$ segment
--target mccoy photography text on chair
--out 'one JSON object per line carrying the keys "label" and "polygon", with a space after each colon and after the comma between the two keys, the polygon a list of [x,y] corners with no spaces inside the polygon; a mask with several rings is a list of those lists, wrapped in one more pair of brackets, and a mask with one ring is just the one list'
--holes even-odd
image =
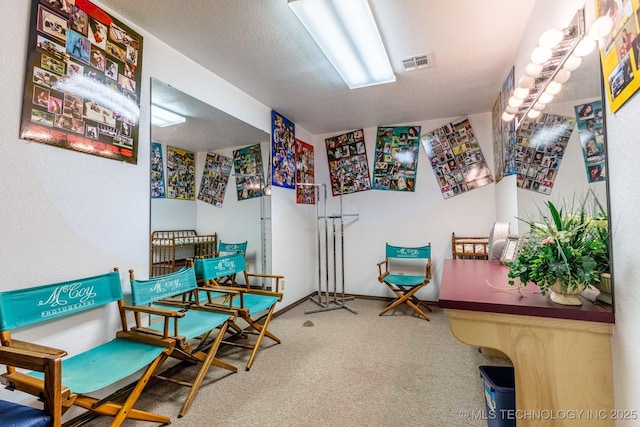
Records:
{"label": "mccoy photography text on chair", "polygon": [[[0,339],[2,346],[8,349],[25,350],[34,356],[62,358],[61,375],[62,390],[55,399],[60,399],[63,413],[73,405],[84,408],[95,414],[113,416],[112,426],[119,426],[127,419],[143,420],[165,424],[171,422],[169,417],[138,410],[133,407],[152,374],[167,359],[176,342],[165,335],[155,337],[142,335],[128,330],[119,272],[117,270],[106,274],[47,285],[0,292]],[[65,350],[48,347],[32,342],[20,341],[12,338],[12,333],[23,328],[47,324],[51,327],[54,321],[63,317],[70,318],[81,312],[99,307],[118,308],[123,330],[116,332],[114,339],[69,357]],[[7,365],[7,371],[1,375],[10,388],[38,396],[42,395],[49,385],[46,373],[34,371],[27,373],[15,369],[16,365]],[[113,385],[126,378],[134,382],[125,400],[108,397],[101,399],[88,395]]]}
{"label": "mccoy photography text on chair", "polygon": [[0,400],[0,413],[2,417],[0,425],[9,425],[23,427],[61,427],[62,399],[68,397],[69,392],[67,388],[63,397],[61,382],[61,357],[54,355],[43,355],[27,350],[17,348],[0,346],[0,363],[8,367],[19,368],[43,372],[44,376],[43,390],[41,397],[43,404],[43,410],[38,408],[7,401]]}
{"label": "mccoy photography text on chair", "polygon": [[[229,344],[250,349],[251,353],[245,369],[250,370],[264,337],[268,337],[277,343],[281,342],[279,338],[271,333],[268,328],[275,309],[276,303],[282,299],[282,295],[279,291],[279,281],[285,278],[279,275],[259,274],[251,274],[247,272],[244,254],[239,253],[213,258],[196,258],[195,263],[196,277],[204,282],[204,288],[211,287],[216,290],[240,292],[231,299],[231,308],[238,311],[238,316],[248,324],[249,329],[242,329],[235,321],[229,326],[236,331],[240,337],[247,338],[246,334],[257,334],[256,343],[241,342],[233,337],[235,339],[224,341]],[[238,274],[242,274],[246,285],[229,287],[219,285],[219,279]],[[251,285],[251,279],[259,279],[272,279],[273,291],[253,289]],[[208,305],[216,305],[215,294],[209,293],[200,295],[201,301],[208,297]]]}
{"label": "mccoy photography text on chair", "polygon": [[[180,418],[185,415],[210,367],[217,366],[237,373],[237,368],[220,360],[215,357],[228,326],[235,318],[236,312],[231,310],[200,305],[198,301],[198,293],[194,292],[194,300],[187,302],[191,293],[197,289],[194,267],[190,266],[174,272],[144,280],[138,280],[134,278],[133,270],[130,270],[130,277],[133,307],[129,308],[136,312],[135,316],[136,324],[135,331],[153,336],[163,336],[167,334],[176,339],[176,345],[171,354],[172,357],[192,363],[201,363],[200,369],[192,382],[179,381],[164,375],[155,375],[156,378],[168,381],[191,388],[179,413]],[[175,321],[168,324],[155,322],[158,316],[175,315]],[[142,313],[146,314],[143,324]]]}
{"label": "mccoy photography text on chair", "polygon": [[[247,246],[248,242],[246,241],[238,243],[226,243],[219,240],[218,248],[216,256],[221,256],[228,255],[236,253],[241,253],[246,256]],[[228,284],[237,285],[236,280],[236,273],[225,278],[220,278],[218,281],[219,284]]]}
{"label": "mccoy photography text on chair", "polygon": [[488,255],[489,237],[458,237],[452,232],[452,259],[488,259]]}
{"label": "mccoy photography text on chair", "polygon": [[392,301],[379,314],[382,315],[396,308],[402,303],[406,303],[422,317],[429,321],[428,316],[420,309],[420,305],[431,311],[427,305],[416,297],[415,293],[428,284],[431,278],[431,243],[425,246],[413,247],[394,246],[387,243],[385,251],[385,260],[377,264],[379,272],[378,281],[383,283],[396,295],[396,299]]}

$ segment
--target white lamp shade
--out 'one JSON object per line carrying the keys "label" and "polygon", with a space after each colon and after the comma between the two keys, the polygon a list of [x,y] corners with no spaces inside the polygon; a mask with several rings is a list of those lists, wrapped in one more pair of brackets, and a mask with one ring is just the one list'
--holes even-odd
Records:
{"label": "white lamp shade", "polygon": [[530,88],[533,84],[535,82],[535,78],[531,76],[525,75],[520,78],[518,82],[518,86],[522,88]]}
{"label": "white lamp shade", "polygon": [[543,64],[550,59],[553,53],[551,49],[538,46],[532,52],[530,58],[533,64]]}
{"label": "white lamp shade", "polygon": [[581,64],[582,62],[582,58],[572,55],[568,57],[563,66],[563,70],[564,69],[568,71],[573,71],[577,69]]}
{"label": "white lamp shade", "polygon": [[598,42],[588,37],[586,37],[581,40],[573,51],[573,55],[579,57],[583,57],[589,55],[595,48]]}
{"label": "white lamp shade", "polygon": [[533,63],[529,63],[526,67],[525,65],[524,74],[527,76],[536,78],[540,73],[544,67],[540,64]]}
{"label": "white lamp shade", "polygon": [[533,119],[535,119],[539,117],[541,113],[541,111],[533,109],[532,109],[527,113],[527,117]]}
{"label": "white lamp shade", "polygon": [[562,84],[559,83],[554,81],[550,81],[552,82],[549,82],[544,92],[551,95],[556,95],[560,92],[562,88]]}
{"label": "white lamp shade", "polygon": [[592,25],[589,30],[587,36],[592,39],[597,41],[609,35],[613,29],[613,21],[609,15],[603,15],[596,20]]}
{"label": "white lamp shade", "polygon": [[519,110],[519,108],[518,107],[514,107],[510,105],[506,105],[505,107],[505,111],[510,114],[514,114],[518,112]]}
{"label": "white lamp shade", "polygon": [[523,100],[521,99],[519,99],[513,96],[511,96],[508,101],[508,105],[512,106],[513,107],[520,107],[521,104],[522,106]]}
{"label": "white lamp shade", "polygon": [[557,29],[549,29],[542,34],[539,39],[539,45],[545,48],[552,49],[558,45],[562,41],[564,37],[564,31]]}
{"label": "white lamp shade", "polygon": [[546,109],[546,104],[545,104],[541,102],[537,102],[531,107],[535,110],[540,111],[544,110],[545,107]]}
{"label": "white lamp shade", "polygon": [[529,89],[527,88],[518,87],[514,89],[513,94],[514,97],[520,99],[524,100],[528,95],[529,93]]}
{"label": "white lamp shade", "polygon": [[553,80],[554,81],[562,84],[567,82],[570,78],[572,74],[568,71],[564,69],[560,69],[557,73]]}
{"label": "white lamp shade", "polygon": [[508,122],[512,121],[515,117],[515,115],[507,112],[506,110],[502,115],[502,120],[506,122]]}
{"label": "white lamp shade", "polygon": [[548,104],[553,100],[554,96],[550,94],[545,92],[546,93],[542,93],[538,99],[538,102],[545,104]]}

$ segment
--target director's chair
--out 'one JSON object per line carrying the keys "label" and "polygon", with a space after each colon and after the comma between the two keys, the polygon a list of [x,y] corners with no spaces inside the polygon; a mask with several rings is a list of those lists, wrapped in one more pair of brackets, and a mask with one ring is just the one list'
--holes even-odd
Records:
{"label": "director's chair", "polygon": [[404,303],[408,305],[422,317],[429,321],[428,316],[420,309],[420,305],[431,311],[427,305],[416,297],[415,293],[428,284],[431,278],[431,245],[416,247],[409,247],[393,246],[386,243],[385,260],[378,263],[379,274],[378,281],[385,284],[396,295],[396,299],[392,301],[379,313],[382,315]]}

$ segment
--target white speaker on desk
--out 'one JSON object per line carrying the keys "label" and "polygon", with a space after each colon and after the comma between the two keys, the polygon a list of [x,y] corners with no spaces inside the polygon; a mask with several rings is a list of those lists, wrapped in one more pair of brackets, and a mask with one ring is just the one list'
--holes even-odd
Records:
{"label": "white speaker on desk", "polygon": [[501,256],[504,248],[509,231],[510,224],[507,222],[495,222],[489,236],[488,258],[489,262],[500,263]]}

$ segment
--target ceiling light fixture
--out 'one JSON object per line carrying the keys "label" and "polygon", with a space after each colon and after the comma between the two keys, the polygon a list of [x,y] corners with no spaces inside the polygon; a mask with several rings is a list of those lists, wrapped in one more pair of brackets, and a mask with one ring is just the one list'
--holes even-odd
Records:
{"label": "ceiling light fixture", "polygon": [[289,0],[288,4],[351,90],[352,89],[393,82],[396,80],[387,54],[367,0]]}
{"label": "ceiling light fixture", "polygon": [[165,109],[154,104],[151,104],[151,121],[153,125],[160,127],[165,127],[182,123],[187,122],[185,117]]}

